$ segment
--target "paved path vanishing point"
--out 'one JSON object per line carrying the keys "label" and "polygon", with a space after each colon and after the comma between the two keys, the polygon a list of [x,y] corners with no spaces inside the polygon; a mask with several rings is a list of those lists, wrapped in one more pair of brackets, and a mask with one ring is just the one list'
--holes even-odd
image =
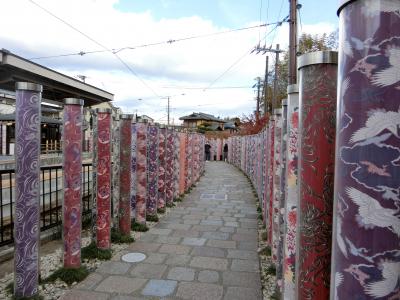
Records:
{"label": "paved path vanishing point", "polygon": [[[84,281],[63,297],[64,300],[79,299],[162,299],[208,299],[212,300],[223,299],[262,299],[258,253],[257,214],[255,202],[251,187],[244,175],[234,167],[224,162],[206,162],[206,172],[197,185],[178,207],[173,208],[170,213],[127,249],[115,255],[112,260],[104,263]],[[121,261],[120,256],[129,252],[143,252],[147,257],[144,261],[137,263],[128,263]]]}

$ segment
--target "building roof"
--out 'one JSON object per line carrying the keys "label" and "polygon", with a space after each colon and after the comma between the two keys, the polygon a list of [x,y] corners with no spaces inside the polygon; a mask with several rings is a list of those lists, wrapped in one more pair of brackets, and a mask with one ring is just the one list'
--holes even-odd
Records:
{"label": "building roof", "polygon": [[[64,123],[60,120],[59,120],[44,116],[41,116],[41,123],[54,124],[61,124]],[[0,121],[15,121],[15,117],[16,117],[15,113],[11,113],[13,114],[0,114]]]}
{"label": "building roof", "polygon": [[193,113],[187,116],[180,117],[179,120],[201,120],[212,121],[216,122],[225,123],[223,120],[216,117],[212,115],[199,112],[193,112]]}
{"label": "building roof", "polygon": [[81,81],[40,65],[11,53],[3,48],[0,52],[0,88],[9,91],[15,91],[15,82],[30,82],[43,85],[43,90],[42,97],[52,100],[62,105],[62,99],[71,97],[83,99],[85,106],[91,106],[102,102],[113,101],[114,95],[106,91],[85,83]]}

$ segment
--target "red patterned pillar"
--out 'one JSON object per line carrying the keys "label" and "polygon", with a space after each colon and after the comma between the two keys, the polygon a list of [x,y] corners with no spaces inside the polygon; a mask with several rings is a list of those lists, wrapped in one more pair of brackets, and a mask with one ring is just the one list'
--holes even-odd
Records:
{"label": "red patterned pillar", "polygon": [[346,1],[342,0],[339,12],[340,21],[339,26],[338,109],[334,201],[334,227],[332,256],[331,289],[331,299],[400,299],[400,133],[400,0],[370,0]]}
{"label": "red patterned pillar", "polygon": [[328,299],[330,278],[333,193],[336,115],[337,52],[321,51],[302,55],[299,59],[299,83],[300,95],[299,114],[300,118],[299,143],[299,199],[296,262],[296,299]]}
{"label": "red patterned pillar", "polygon": [[83,113],[82,108],[83,104],[83,100],[72,98],[64,99],[63,128],[63,155],[64,185],[63,218],[63,232],[64,254],[64,268],[79,268],[81,265],[81,241],[82,189],[82,121]]}
{"label": "red patterned pillar", "polygon": [[186,142],[187,134],[182,132],[179,132],[180,149],[179,154],[179,170],[180,168],[179,175],[179,191],[180,195],[183,195],[185,191],[185,179],[187,175],[185,171],[186,169]]}
{"label": "red patterned pillar", "polygon": [[96,197],[97,216],[96,217],[96,239],[97,247],[101,249],[110,249],[111,245],[111,228],[110,230],[111,222],[111,142],[110,144],[111,136],[111,109],[98,108],[96,111],[97,117],[97,131],[98,131],[96,143],[97,155],[95,158],[97,161],[97,166]]}
{"label": "red patterned pillar", "polygon": [[126,235],[130,235],[131,225],[131,217],[130,215],[131,207],[130,203],[131,199],[131,175],[132,161],[131,148],[132,134],[131,130],[132,124],[132,115],[124,114],[120,116],[120,145],[119,149],[120,153],[119,158],[119,174],[120,178],[119,181],[120,186],[119,191],[119,229],[122,234]]}

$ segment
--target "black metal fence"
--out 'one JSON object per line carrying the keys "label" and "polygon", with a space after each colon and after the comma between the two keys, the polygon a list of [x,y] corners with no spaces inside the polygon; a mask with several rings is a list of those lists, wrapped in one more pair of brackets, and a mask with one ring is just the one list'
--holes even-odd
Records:
{"label": "black metal fence", "polygon": [[[57,226],[61,224],[62,218],[63,184],[63,171],[61,165],[48,166],[41,167],[40,184],[40,204],[41,208],[40,219],[40,227],[41,231]],[[13,243],[13,230],[15,215],[14,216],[15,187],[15,170],[0,170],[0,246],[2,246]],[[90,213],[91,206],[90,201],[92,190],[92,163],[87,163],[82,165],[82,185],[83,183],[82,195],[83,215]]]}

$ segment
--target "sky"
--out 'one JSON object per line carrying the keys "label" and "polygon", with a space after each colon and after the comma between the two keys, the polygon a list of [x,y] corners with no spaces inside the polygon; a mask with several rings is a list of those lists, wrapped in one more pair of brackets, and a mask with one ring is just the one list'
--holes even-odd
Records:
{"label": "sky", "polygon": [[[249,53],[256,45],[267,46],[280,44],[280,48],[286,49],[288,45],[288,24],[284,23],[280,26],[272,25],[220,34],[213,34],[283,20],[289,13],[289,0],[102,0],[14,0],[1,2],[2,16],[0,20],[0,47],[40,64],[76,78],[81,75],[86,76],[86,82],[115,94],[113,104],[121,108],[124,113],[146,114],[162,124],[167,122],[167,96],[170,100],[171,110],[171,122],[179,123],[179,117],[200,111],[221,117],[231,117],[248,115],[254,111],[256,106],[254,85],[256,77],[264,77],[266,55]],[[298,0],[302,6],[299,12],[299,33],[319,34],[333,32],[338,26],[336,1]],[[76,55],[78,52],[99,51],[99,52]],[[168,43],[167,41],[179,39],[185,40]],[[272,55],[269,60],[272,69],[273,59]]]}

